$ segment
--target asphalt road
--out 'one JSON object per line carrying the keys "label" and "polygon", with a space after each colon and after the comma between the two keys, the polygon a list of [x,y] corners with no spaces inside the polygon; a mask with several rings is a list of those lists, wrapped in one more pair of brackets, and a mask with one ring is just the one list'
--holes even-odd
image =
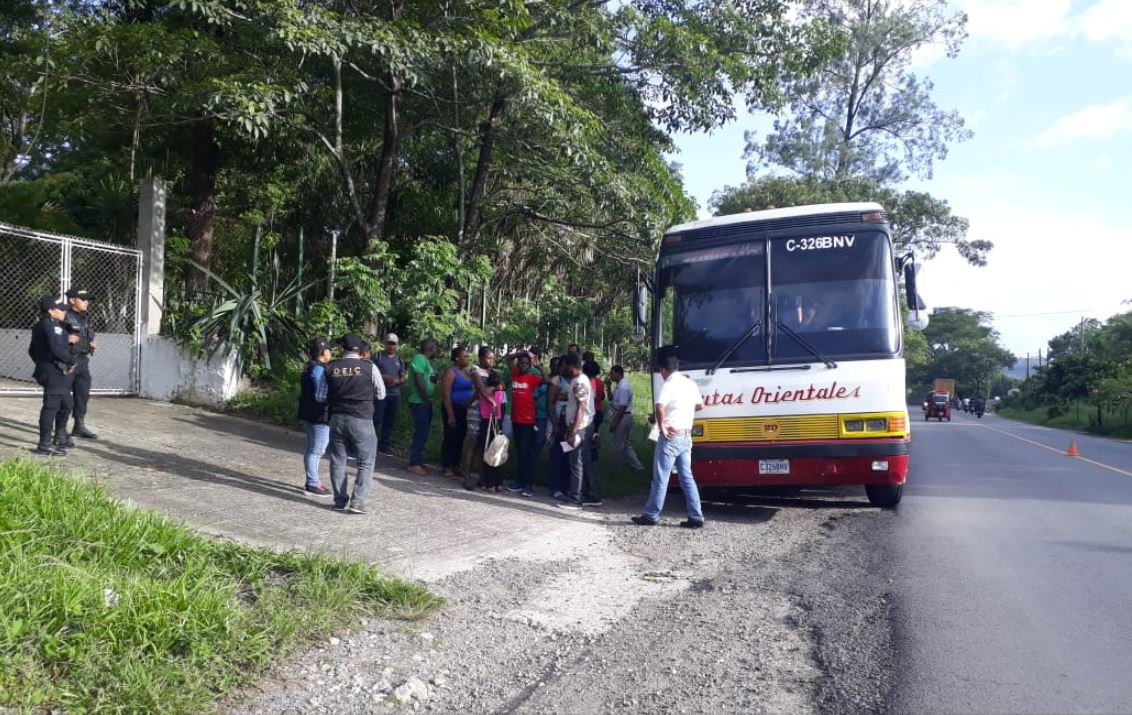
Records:
{"label": "asphalt road", "polygon": [[890,606],[894,671],[888,705],[895,712],[1132,712],[1132,444],[1077,436],[1081,458],[1067,457],[1068,433],[1011,422],[989,415],[980,420],[960,413],[949,423],[914,424],[912,474],[896,518],[877,524],[873,534],[891,569]]}

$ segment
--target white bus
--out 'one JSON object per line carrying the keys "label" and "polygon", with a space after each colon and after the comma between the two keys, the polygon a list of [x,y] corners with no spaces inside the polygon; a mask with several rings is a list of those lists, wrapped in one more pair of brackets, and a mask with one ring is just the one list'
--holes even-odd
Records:
{"label": "white bus", "polygon": [[[693,468],[698,484],[711,487],[863,485],[872,504],[889,507],[899,503],[908,472],[909,430],[898,275],[904,271],[909,300],[919,316],[923,306],[915,292],[915,271],[909,256],[896,257],[883,207],[872,203],[845,203],[786,208],[711,218],[672,227],[663,238],[653,278],[652,336],[654,356],[675,352],[685,373],[699,385],[707,409],[698,413],[693,432]],[[647,297],[638,296],[638,313],[645,313]]]}

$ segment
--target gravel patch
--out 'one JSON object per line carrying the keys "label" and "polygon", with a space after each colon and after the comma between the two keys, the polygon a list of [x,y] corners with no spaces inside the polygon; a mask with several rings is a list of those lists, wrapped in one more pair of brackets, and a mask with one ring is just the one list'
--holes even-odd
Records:
{"label": "gravel patch", "polygon": [[855,491],[811,501],[761,497],[705,506],[709,526],[699,531],[677,528],[682,500],[675,495],[663,525],[644,528],[627,523],[639,503],[607,504],[571,530],[559,530],[550,546],[535,533],[529,540],[539,548],[516,548],[517,557],[491,557],[436,571],[425,583],[448,602],[436,615],[417,623],[376,619],[356,633],[335,638],[277,668],[261,686],[242,693],[224,706],[228,713],[361,713],[401,711],[538,713],[631,711],[710,712],[853,712],[883,710],[890,669],[885,566],[869,545],[872,531],[891,514],[862,507],[864,498]]}

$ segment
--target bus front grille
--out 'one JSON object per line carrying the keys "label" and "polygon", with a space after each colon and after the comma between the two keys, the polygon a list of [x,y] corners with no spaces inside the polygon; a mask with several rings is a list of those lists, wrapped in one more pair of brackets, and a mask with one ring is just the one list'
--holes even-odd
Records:
{"label": "bus front grille", "polygon": [[789,416],[724,418],[702,420],[703,435],[693,439],[694,442],[727,442],[780,441],[825,439],[839,439],[838,415],[793,415]]}

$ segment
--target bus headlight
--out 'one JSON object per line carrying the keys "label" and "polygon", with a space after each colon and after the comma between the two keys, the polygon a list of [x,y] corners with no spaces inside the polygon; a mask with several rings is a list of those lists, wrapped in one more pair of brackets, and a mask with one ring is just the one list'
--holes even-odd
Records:
{"label": "bus headlight", "polygon": [[847,432],[862,432],[865,428],[864,420],[856,419],[851,420],[846,420],[844,423],[844,430]]}
{"label": "bus headlight", "polygon": [[867,419],[865,426],[866,431],[873,431],[888,432],[888,420],[884,418],[877,419]]}
{"label": "bus headlight", "polygon": [[704,434],[704,426],[701,424],[694,424],[692,428],[691,433],[692,437],[702,437]]}
{"label": "bus headlight", "polygon": [[872,460],[871,465],[872,471],[882,472],[883,471],[888,471],[889,467],[889,463],[888,460]]}

